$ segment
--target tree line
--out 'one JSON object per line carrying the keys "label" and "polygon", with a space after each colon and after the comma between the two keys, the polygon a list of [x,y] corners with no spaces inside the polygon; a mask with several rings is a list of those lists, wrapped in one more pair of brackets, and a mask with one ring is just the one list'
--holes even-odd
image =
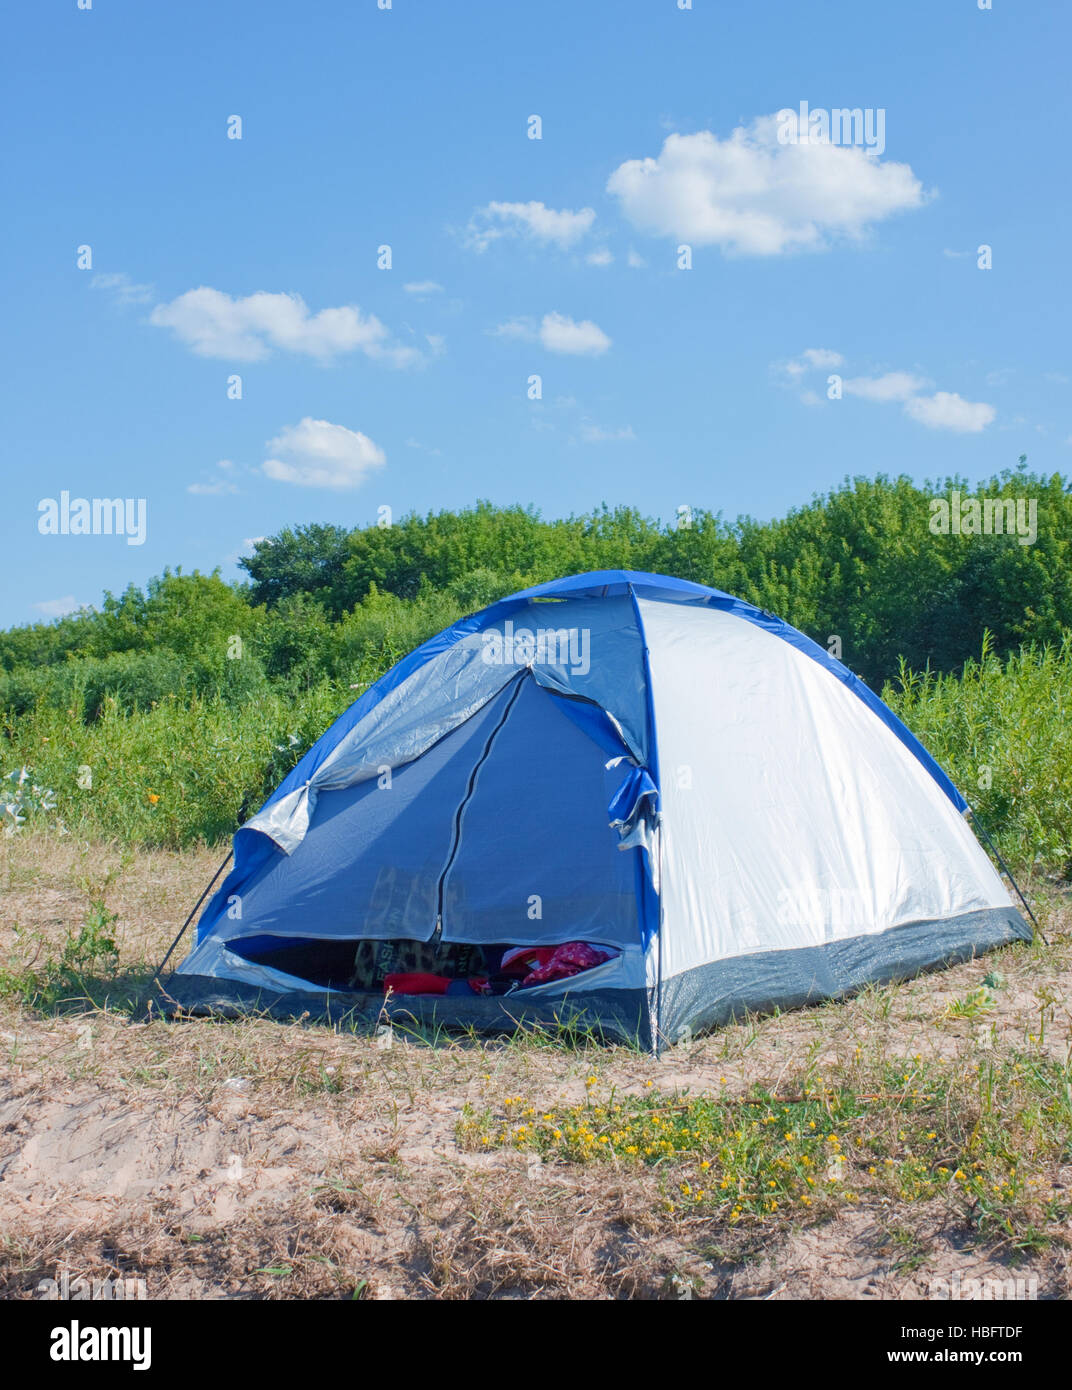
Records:
{"label": "tree line", "polygon": [[[253,698],[265,688],[307,690],[324,681],[349,689],[367,684],[420,641],[459,617],[518,589],[572,573],[613,567],[665,573],[726,590],[786,619],[826,647],[836,640],[842,659],[876,689],[897,676],[901,661],[917,671],[956,672],[981,649],[984,632],[999,657],[1028,644],[1057,644],[1072,625],[1072,482],[1031,472],[1021,463],[975,487],[956,477],[919,485],[907,477],[853,477],[776,520],[726,519],[718,511],[697,507],[661,522],[625,505],[561,519],[545,519],[533,508],[479,503],[465,510],[407,515],[391,525],[349,529],[332,523],[289,527],[257,544],[240,582],[173,571],[59,620],[12,628],[0,635],[0,705],[10,720],[43,702],[94,719],[109,696],[123,709],[146,708],[167,697],[218,695],[237,702]],[[1035,503],[1033,535],[999,532],[994,519],[1016,517],[1016,509],[979,505],[997,499]],[[947,524],[955,506],[958,526]]]}

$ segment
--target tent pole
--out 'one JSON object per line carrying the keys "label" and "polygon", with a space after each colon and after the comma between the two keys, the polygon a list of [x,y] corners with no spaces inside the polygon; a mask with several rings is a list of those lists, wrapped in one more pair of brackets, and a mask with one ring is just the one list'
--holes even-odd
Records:
{"label": "tent pole", "polygon": [[987,831],[974,807],[969,807],[973,821],[977,826],[988,848],[1000,867],[1014,887],[1034,927],[1037,934],[1046,945],[1050,944],[1048,939],[1042,931],[1022,891]]}
{"label": "tent pole", "polygon": [[216,870],[212,878],[201,894],[156,970],[149,985],[150,992],[158,984],[162,971],[181,940],[197,912],[220,876],[233,857],[233,848]]}

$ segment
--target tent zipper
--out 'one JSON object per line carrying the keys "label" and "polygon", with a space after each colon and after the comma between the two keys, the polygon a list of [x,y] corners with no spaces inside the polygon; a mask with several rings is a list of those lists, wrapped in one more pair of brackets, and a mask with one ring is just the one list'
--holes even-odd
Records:
{"label": "tent zipper", "polygon": [[456,857],[460,844],[461,821],[464,810],[474,792],[477,775],[487,758],[496,739],[521,691],[523,679],[531,673],[526,669],[515,678],[515,687],[500,717],[486,739],[485,745],[470,774],[465,792],[455,811],[450,852],[439,877],[437,888],[437,915],[432,937],[437,940],[442,937],[445,881]]}

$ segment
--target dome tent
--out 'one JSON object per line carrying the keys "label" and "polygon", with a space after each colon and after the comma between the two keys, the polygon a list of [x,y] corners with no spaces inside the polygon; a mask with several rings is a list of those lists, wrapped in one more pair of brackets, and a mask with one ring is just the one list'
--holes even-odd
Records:
{"label": "dome tent", "polygon": [[[282,1016],[392,1015],[493,1030],[517,1024],[565,1021],[658,1046],[753,1011],[792,1007],[945,965],[1032,934],[964,818],[968,804],[926,750],[862,681],[790,625],[731,595],[671,577],[603,570],[543,584],[493,604],[430,639],[376,682],[329,728],[234,839],[234,866],[201,915],[196,946],[167,984],[169,995],[186,1010],[263,1008]],[[612,958],[580,975],[496,997],[377,997],[347,988],[348,967],[360,940],[430,941],[550,945],[580,940],[613,948]]]}

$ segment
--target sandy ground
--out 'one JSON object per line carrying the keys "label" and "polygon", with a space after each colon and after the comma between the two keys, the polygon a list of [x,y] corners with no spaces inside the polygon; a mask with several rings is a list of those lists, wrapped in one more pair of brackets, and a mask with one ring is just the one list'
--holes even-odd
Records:
{"label": "sandy ground", "polygon": [[[863,1047],[889,1055],[954,1059],[1025,1046],[1067,1061],[1072,1020],[1072,913],[1056,890],[1046,920],[1050,947],[1016,948],[855,1001],[733,1027],[655,1059],[623,1049],[464,1041],[437,1048],[402,1036],[359,1037],[263,1020],[142,1022],[122,1005],[163,951],[219,859],[215,852],[131,855],[63,840],[5,841],[0,860],[0,968],[8,983],[0,1008],[0,1289],[3,1297],[32,1297],[40,1281],[61,1274],[144,1278],[149,1297],[577,1297],[915,1298],[933,1296],[941,1279],[1020,1279],[1039,1298],[1067,1297],[1071,1280],[1067,1222],[1026,1251],[992,1233],[982,1236],[948,1205],[865,1200],[811,1221],[775,1222],[742,1235],[710,1215],[668,1216],[659,1200],[661,1177],[650,1168],[544,1161],[516,1148],[470,1152],[456,1132],[464,1106],[497,1108],[511,1094],[548,1106],[582,1099],[592,1084],[622,1094],[744,1095],[751,1085],[784,1086],[807,1058],[835,1067]],[[85,918],[88,901],[102,892],[117,917],[120,965],[110,1003],[48,1011],[27,1006],[10,984],[29,963],[40,965]],[[997,968],[1006,982],[984,1020],[951,1016],[948,1011]],[[1072,1151],[1051,1177],[1056,1188],[1072,1187]]]}

